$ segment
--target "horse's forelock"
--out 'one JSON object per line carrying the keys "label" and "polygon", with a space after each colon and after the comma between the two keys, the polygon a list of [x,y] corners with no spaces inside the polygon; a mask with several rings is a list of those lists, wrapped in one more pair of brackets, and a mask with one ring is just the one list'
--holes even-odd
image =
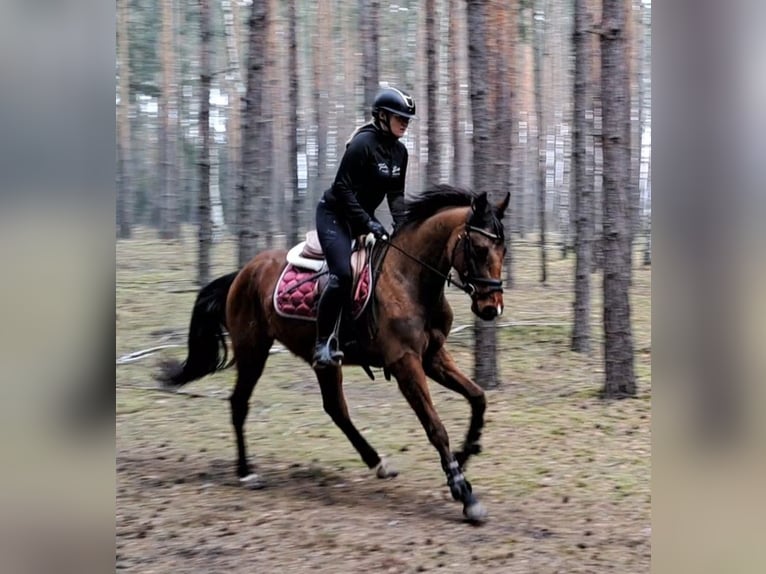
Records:
{"label": "horse's forelock", "polygon": [[472,211],[470,215],[467,223],[472,226],[489,231],[504,240],[504,228],[498,214],[498,210],[491,202],[487,202],[484,210],[480,211]]}

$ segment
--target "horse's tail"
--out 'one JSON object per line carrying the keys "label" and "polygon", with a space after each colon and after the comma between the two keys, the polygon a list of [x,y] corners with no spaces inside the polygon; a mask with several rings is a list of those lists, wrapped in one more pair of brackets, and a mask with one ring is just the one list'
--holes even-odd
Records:
{"label": "horse's tail", "polygon": [[157,378],[164,386],[171,388],[178,387],[230,366],[231,362],[227,363],[227,349],[224,332],[226,325],[226,302],[228,293],[233,282],[239,272],[237,271],[215,279],[200,290],[195,302],[190,323],[188,339],[188,353],[185,361],[170,360],[163,363]]}

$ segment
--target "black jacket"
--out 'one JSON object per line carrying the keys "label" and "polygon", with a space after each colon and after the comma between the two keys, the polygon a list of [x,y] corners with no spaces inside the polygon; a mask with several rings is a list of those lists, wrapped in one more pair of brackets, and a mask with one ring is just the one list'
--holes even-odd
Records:
{"label": "black jacket", "polygon": [[367,224],[385,196],[388,202],[395,226],[399,225],[403,217],[405,208],[404,191],[408,154],[406,147],[397,138],[370,123],[360,128],[350,141],[342,158],[334,183],[324,194],[324,200],[337,214],[348,222],[354,235],[360,235],[368,232]]}

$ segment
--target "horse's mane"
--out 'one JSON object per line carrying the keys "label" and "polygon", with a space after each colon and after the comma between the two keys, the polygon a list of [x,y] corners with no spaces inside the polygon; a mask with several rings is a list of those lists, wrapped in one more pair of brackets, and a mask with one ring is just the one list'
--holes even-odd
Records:
{"label": "horse's mane", "polygon": [[[456,207],[470,206],[477,197],[475,192],[467,188],[453,186],[446,184],[439,184],[428,189],[406,203],[406,210],[404,218],[397,231],[417,224],[432,216],[441,210]],[[472,225],[491,228],[502,237],[503,233],[503,227],[496,215],[494,207],[483,213],[474,213],[469,223]]]}
{"label": "horse's mane", "polygon": [[466,188],[457,187],[444,184],[440,184],[426,190],[413,199],[406,202],[406,211],[402,227],[421,222],[441,210],[453,207],[469,206],[476,196],[474,192]]}

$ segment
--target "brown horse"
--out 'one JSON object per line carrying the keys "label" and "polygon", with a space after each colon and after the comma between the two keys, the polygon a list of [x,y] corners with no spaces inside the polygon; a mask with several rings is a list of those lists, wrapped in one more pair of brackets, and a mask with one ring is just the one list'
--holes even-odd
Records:
{"label": "brown horse", "polygon": [[[492,205],[485,194],[476,195],[466,190],[439,185],[408,204],[407,219],[384,245],[385,251],[374,286],[374,298],[356,323],[354,347],[346,350],[344,363],[384,368],[385,377],[393,376],[439,454],[452,496],[463,503],[465,516],[472,521],[482,521],[487,515],[462,472],[470,455],[479,453],[486,401],[482,388],[460,371],[445,346],[454,316],[443,292],[453,267],[460,279],[454,283],[470,295],[472,311],[483,320],[492,320],[503,311],[501,271],[506,248],[501,220],[508,205],[509,193],[499,205]],[[273,250],[260,253],[238,272],[221,277],[200,290],[190,323],[188,359],[183,363],[166,364],[160,377],[171,389],[227,366],[223,328],[228,328],[238,375],[230,401],[238,452],[237,473],[243,483],[253,487],[262,486],[259,477],[253,473],[247,459],[243,429],[252,392],[263,371],[272,343],[277,340],[293,353],[310,364],[315,336],[315,323],[282,317],[274,309],[273,296],[279,276],[285,265],[285,251]],[[381,478],[397,475],[352,424],[343,392],[341,367],[317,372],[324,409],[360,454],[363,461]],[[471,419],[462,450],[452,453],[445,429],[431,401],[426,376],[467,398],[471,406]]]}

